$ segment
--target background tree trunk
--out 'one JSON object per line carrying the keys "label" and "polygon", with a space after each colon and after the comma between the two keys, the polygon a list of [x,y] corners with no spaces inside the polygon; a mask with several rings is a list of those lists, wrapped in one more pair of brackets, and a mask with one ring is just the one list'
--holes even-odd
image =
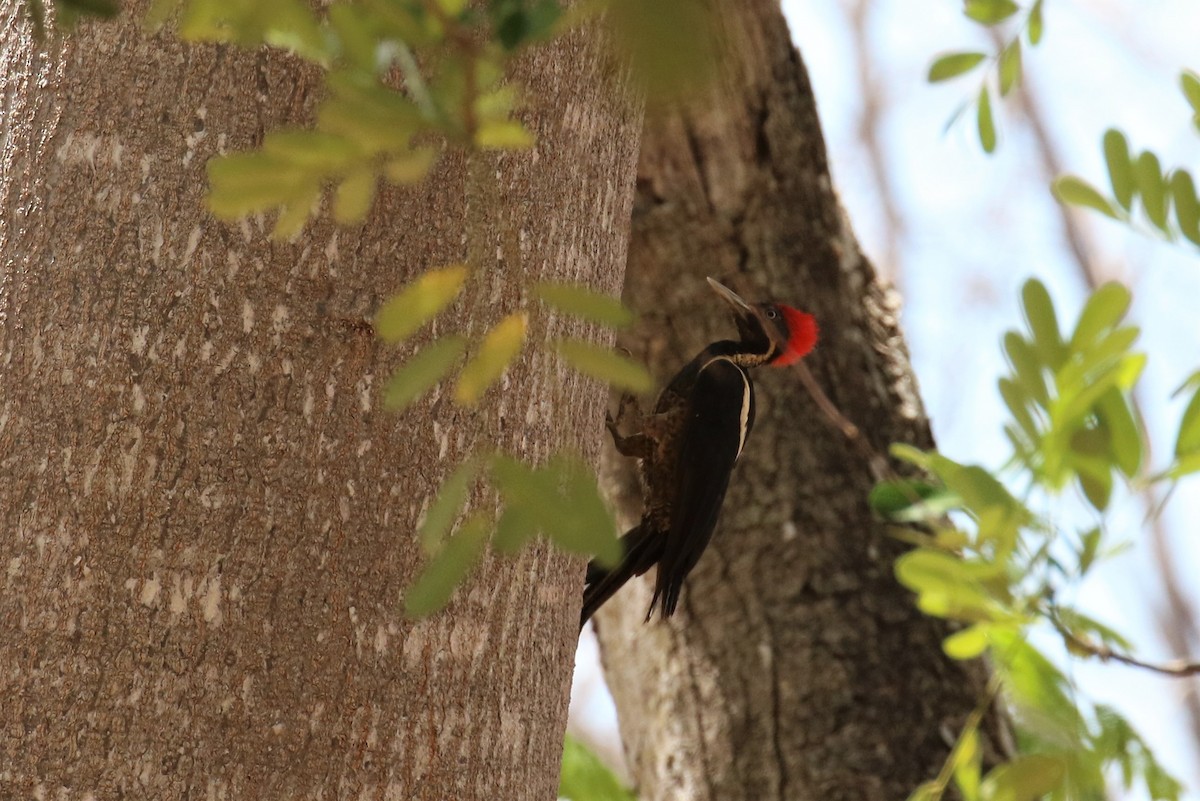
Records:
{"label": "background tree trunk", "polygon": [[[646,580],[599,616],[598,631],[632,771],[643,800],[899,799],[936,774],[962,721],[980,698],[983,677],[946,658],[939,647],[948,627],[921,615],[893,577],[892,561],[902,548],[872,516],[865,501],[873,480],[867,463],[823,417],[791,371],[761,369],[758,419],[727,498],[720,529],[685,590],[681,613],[669,623],[642,624],[650,594]],[[832,187],[811,86],[775,1],[721,0],[715,4],[727,57],[722,82],[682,112],[649,121],[643,140],[626,290],[627,302],[644,313],[642,330],[624,343],[665,377],[708,342],[733,335],[728,314],[703,283],[704,275],[717,276],[748,297],[781,300],[816,314],[823,336],[808,364],[835,404],[859,426],[880,453],[897,440],[928,447],[931,440],[897,323],[897,295],[881,285],[858,247]],[[626,523],[638,517],[628,489],[629,463],[606,456],[613,486],[622,485]]]}
{"label": "background tree trunk", "polygon": [[[476,413],[465,413],[438,395],[401,419],[378,408],[379,387],[403,354],[381,349],[367,321],[382,300],[420,270],[472,256],[482,273],[436,331],[463,326],[477,334],[520,304],[523,280],[571,277],[613,292],[621,286],[640,117],[615,91],[594,36],[577,34],[531,57],[524,70],[539,146],[528,153],[445,160],[430,181],[411,191],[384,190],[367,226],[343,231],[318,221],[294,244],[269,243],[264,220],[219,225],[203,211],[204,164],[214,153],[251,146],[277,125],[310,118],[317,75],[295,59],[142,35],[130,10],[119,24],[95,24],[44,50],[34,43],[18,2],[3,0],[1,87],[4,105],[0,184],[0,521],[4,584],[0,613],[0,796],[80,799],[545,799],[553,797],[565,723],[581,572],[579,564],[541,545],[512,560],[489,559],[447,612],[417,626],[403,618],[399,599],[422,562],[412,532],[427,498],[458,460],[478,445],[538,458],[563,445],[597,455],[603,394],[540,351],[528,353]],[[534,316],[534,341],[559,323]]]}

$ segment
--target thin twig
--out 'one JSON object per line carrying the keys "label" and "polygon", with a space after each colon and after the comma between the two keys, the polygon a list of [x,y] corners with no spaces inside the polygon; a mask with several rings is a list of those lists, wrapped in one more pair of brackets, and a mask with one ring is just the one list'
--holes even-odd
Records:
{"label": "thin twig", "polygon": [[1115,651],[1106,644],[1097,642],[1080,636],[1063,625],[1057,614],[1051,611],[1049,617],[1056,630],[1073,649],[1083,651],[1104,661],[1113,661],[1126,665],[1173,677],[1185,677],[1200,675],[1200,661],[1173,660],[1165,663],[1151,663]]}
{"label": "thin twig", "polygon": [[804,362],[798,362],[796,366],[800,380],[818,407],[827,418],[866,459],[876,481],[893,480],[897,477],[885,457],[872,447],[855,424],[843,415],[823,391]]}

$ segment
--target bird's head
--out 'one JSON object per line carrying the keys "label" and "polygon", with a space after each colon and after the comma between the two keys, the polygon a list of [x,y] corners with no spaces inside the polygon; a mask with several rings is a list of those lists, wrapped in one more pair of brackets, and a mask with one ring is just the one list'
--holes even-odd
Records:
{"label": "bird's head", "polygon": [[731,290],[709,277],[708,282],[715,292],[732,307],[740,336],[747,353],[761,357],[756,363],[774,366],[786,366],[799,360],[812,350],[818,340],[818,327],[814,316],[785,305],[776,303],[749,304]]}

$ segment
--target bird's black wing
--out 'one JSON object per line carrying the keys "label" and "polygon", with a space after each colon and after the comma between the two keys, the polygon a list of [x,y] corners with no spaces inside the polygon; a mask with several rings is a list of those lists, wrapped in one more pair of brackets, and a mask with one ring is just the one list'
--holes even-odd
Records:
{"label": "bird's black wing", "polygon": [[688,394],[686,419],[680,437],[679,459],[676,467],[671,522],[659,563],[655,592],[649,612],[661,601],[662,614],[669,617],[675,610],[685,578],[699,560],[715,529],[732,470],[753,425],[754,411],[753,387],[747,372],[728,359],[716,357],[701,368]]}

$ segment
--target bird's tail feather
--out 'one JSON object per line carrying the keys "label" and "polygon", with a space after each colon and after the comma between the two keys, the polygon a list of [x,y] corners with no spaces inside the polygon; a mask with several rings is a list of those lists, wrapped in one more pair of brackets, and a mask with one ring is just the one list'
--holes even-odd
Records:
{"label": "bird's tail feather", "polygon": [[623,586],[631,577],[645,573],[654,562],[649,552],[653,540],[649,535],[651,529],[643,522],[629,531],[621,538],[623,553],[620,563],[612,569],[603,568],[594,561],[590,562],[587,569],[580,623],[581,629],[597,610]]}

